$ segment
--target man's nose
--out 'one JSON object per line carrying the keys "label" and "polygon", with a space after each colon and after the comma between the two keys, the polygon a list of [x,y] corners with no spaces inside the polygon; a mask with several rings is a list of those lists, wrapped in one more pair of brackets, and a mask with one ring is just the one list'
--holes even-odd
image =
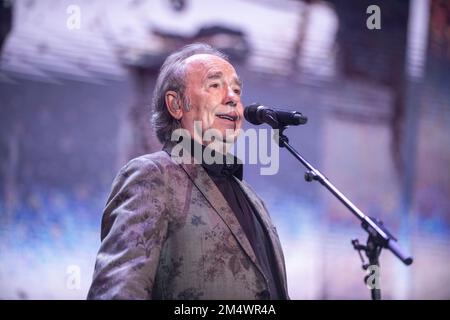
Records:
{"label": "man's nose", "polygon": [[239,100],[239,95],[234,92],[234,90],[231,86],[227,86],[224,105],[225,104],[234,107],[236,107]]}

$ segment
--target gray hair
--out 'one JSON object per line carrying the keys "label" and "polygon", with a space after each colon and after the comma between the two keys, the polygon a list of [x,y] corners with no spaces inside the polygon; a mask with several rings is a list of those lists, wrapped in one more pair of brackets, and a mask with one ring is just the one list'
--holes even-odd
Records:
{"label": "gray hair", "polygon": [[190,57],[197,54],[209,54],[217,56],[228,61],[228,57],[223,53],[206,44],[200,43],[195,43],[186,46],[168,56],[162,66],[159,73],[154,90],[152,104],[153,113],[151,117],[151,122],[159,141],[163,143],[170,141],[172,132],[180,126],[179,121],[171,116],[167,109],[165,98],[166,91],[173,91],[177,92],[182,102],[183,108],[188,109],[189,105],[184,93],[186,88],[185,79],[185,60]]}

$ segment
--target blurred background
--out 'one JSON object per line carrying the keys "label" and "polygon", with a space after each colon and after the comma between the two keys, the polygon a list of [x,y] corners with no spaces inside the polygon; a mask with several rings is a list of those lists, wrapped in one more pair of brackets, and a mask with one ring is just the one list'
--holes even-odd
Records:
{"label": "blurred background", "polygon": [[[112,1],[0,0],[0,299],[84,299],[90,284],[100,240],[100,224],[102,212],[116,172],[131,158],[161,149],[149,124],[151,95],[159,67],[169,53],[189,43],[201,41],[211,44],[229,55],[244,82],[243,100],[247,104],[257,101],[269,106],[285,107],[300,111],[309,117],[308,125],[287,129],[291,143],[307,159],[317,167],[366,214],[382,219],[398,239],[401,246],[415,257],[414,264],[407,268],[388,251],[381,254],[381,288],[384,299],[450,299],[450,34],[450,0],[325,0],[321,1],[267,0],[140,0]],[[280,150],[280,171],[274,176],[260,176],[259,165],[247,165],[244,172],[245,178],[266,201],[279,232],[286,257],[290,295],[292,299],[369,299],[371,293],[364,284],[360,258],[350,245],[353,237],[365,243],[366,237],[355,217],[320,184],[304,182],[304,168],[285,150]]]}

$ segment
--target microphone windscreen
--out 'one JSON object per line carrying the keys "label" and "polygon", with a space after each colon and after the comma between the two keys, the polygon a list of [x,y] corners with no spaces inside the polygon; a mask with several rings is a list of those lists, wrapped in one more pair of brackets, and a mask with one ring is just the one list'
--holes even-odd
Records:
{"label": "microphone windscreen", "polygon": [[262,124],[263,122],[258,119],[257,113],[258,107],[261,105],[258,103],[254,103],[244,108],[244,118],[249,122],[256,125]]}

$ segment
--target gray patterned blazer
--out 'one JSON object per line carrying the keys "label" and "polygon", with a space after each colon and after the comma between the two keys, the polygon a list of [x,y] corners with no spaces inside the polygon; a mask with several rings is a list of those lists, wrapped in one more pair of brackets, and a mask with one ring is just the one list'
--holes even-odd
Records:
{"label": "gray patterned blazer", "polygon": [[[92,284],[88,294],[89,299],[269,299],[266,279],[250,244],[231,209],[219,190],[200,164],[177,164],[169,155],[171,147],[165,145],[165,150],[134,159],[121,169],[113,183],[112,190],[103,213],[101,233],[101,245],[97,256]],[[281,274],[284,296],[288,299],[284,258],[278,236],[264,203],[244,180],[238,182],[260,215],[274,248],[278,270]]]}

